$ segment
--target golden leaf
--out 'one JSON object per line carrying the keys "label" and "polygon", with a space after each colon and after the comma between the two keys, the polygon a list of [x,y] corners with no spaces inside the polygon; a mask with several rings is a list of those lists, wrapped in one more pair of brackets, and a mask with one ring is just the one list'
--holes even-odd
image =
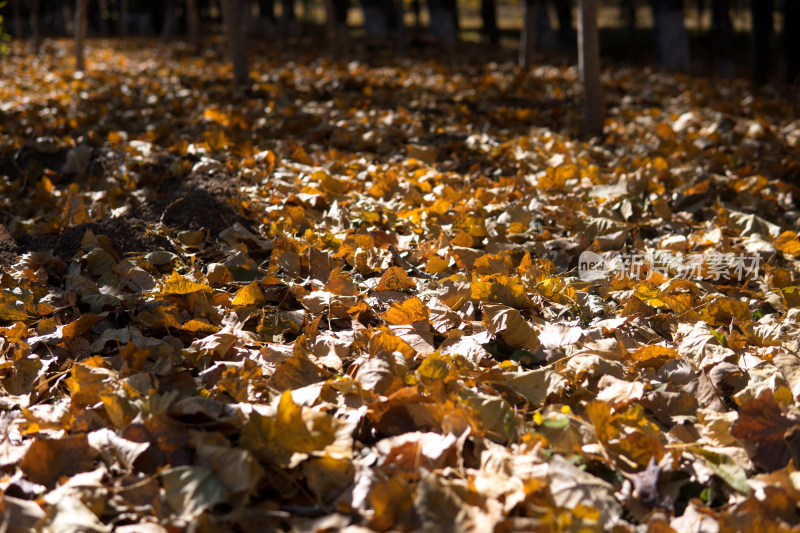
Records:
{"label": "golden leaf", "polygon": [[786,254],[796,257],[800,256],[800,240],[795,232],[791,231],[785,231],[778,236],[773,243],[776,248]]}
{"label": "golden leaf", "polygon": [[437,353],[435,353],[428,356],[420,365],[417,370],[417,374],[422,377],[432,379],[444,379],[449,373],[452,365],[448,359]]}
{"label": "golden leaf", "polygon": [[209,286],[203,283],[197,283],[173,271],[170,277],[163,282],[162,294],[167,295],[183,295],[198,292],[213,292],[213,289]]}
{"label": "golden leaf", "polygon": [[378,284],[375,288],[376,291],[388,291],[386,290],[402,291],[408,289],[414,289],[417,287],[409,277],[405,270],[396,266],[392,266],[382,276]]}
{"label": "golden leaf", "polygon": [[397,325],[412,324],[416,322],[427,320],[430,315],[430,311],[418,297],[414,296],[405,300],[401,303],[393,302],[390,308],[384,313],[379,316],[391,324]]}
{"label": "golden leaf", "polygon": [[231,304],[236,307],[249,306],[259,306],[265,304],[265,296],[259,287],[257,282],[254,281],[238,290]]}

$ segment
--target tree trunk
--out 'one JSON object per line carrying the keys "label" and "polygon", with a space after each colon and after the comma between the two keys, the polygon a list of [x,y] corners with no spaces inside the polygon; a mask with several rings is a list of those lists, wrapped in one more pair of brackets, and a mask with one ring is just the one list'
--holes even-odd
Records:
{"label": "tree trunk", "polygon": [[530,68],[535,47],[536,38],[535,34],[537,22],[537,4],[536,0],[523,0],[524,18],[520,45],[519,66],[527,71]]}
{"label": "tree trunk", "polygon": [[752,81],[759,85],[764,85],[768,81],[770,66],[770,47],[773,31],[773,0],[751,0],[750,5],[752,21],[751,50],[751,73]]}
{"label": "tree trunk", "polygon": [[167,43],[177,31],[178,21],[176,13],[176,7],[173,2],[173,0],[164,0],[164,21],[161,34],[161,39],[163,43]]}
{"label": "tree trunk", "polygon": [[109,11],[108,0],[98,0],[97,5],[90,9],[90,13],[94,10],[95,17],[93,19],[96,25],[97,30],[101,36],[105,37],[109,35],[109,28],[107,18]]}
{"label": "tree trunk", "polygon": [[349,8],[349,0],[333,0],[334,4],[335,16],[337,27],[337,34],[344,38],[347,37],[348,33],[347,21]]}
{"label": "tree trunk", "polygon": [[682,0],[652,0],[654,25],[655,53],[657,63],[666,68],[684,72],[688,71],[690,66],[689,42],[684,20],[684,9]]}
{"label": "tree trunk", "polygon": [[729,0],[712,0],[712,21],[715,55],[716,70],[719,77],[725,79],[730,79],[734,77],[734,66],[732,54],[732,25],[730,15],[730,4]]}
{"label": "tree trunk", "polygon": [[130,4],[129,0],[120,0],[120,14],[119,18],[120,32],[120,36],[124,39],[128,37],[130,28]]}
{"label": "tree trunk", "polygon": [[22,14],[21,6],[20,4],[21,0],[12,0],[12,12],[14,19],[14,34],[13,36],[15,40],[22,40],[24,37]]}
{"label": "tree trunk", "polygon": [[414,14],[415,25],[415,29],[417,32],[421,31],[422,26],[421,17],[421,4],[420,0],[411,0],[411,7]]}
{"label": "tree trunk", "polygon": [[537,2],[537,10],[536,21],[537,27],[535,31],[536,41],[535,48],[542,50],[552,50],[556,48],[556,37],[551,22],[548,2],[545,0]]}
{"label": "tree trunk", "polygon": [[187,23],[188,41],[194,53],[198,53],[200,50],[200,20],[197,0],[186,0],[185,8],[186,10]]}
{"label": "tree trunk", "polygon": [[595,136],[602,135],[604,122],[604,106],[602,88],[600,81],[600,66],[599,41],[597,20],[598,0],[579,0],[580,10],[578,22],[578,35],[579,69],[585,93],[585,101],[584,114],[581,129],[582,136]]}
{"label": "tree trunk", "polygon": [[637,27],[636,23],[637,19],[636,0],[624,0],[623,3],[624,17],[626,24],[628,43],[628,47],[631,52],[632,59],[638,64],[638,50]]}
{"label": "tree trunk", "polygon": [[259,16],[261,19],[265,19],[271,23],[276,23],[276,19],[274,9],[274,0],[258,0],[259,12]]}
{"label": "tree trunk", "polygon": [[335,44],[338,40],[338,25],[336,17],[336,8],[334,0],[324,0],[326,23],[326,35],[328,42],[332,44],[334,48],[337,48]]}
{"label": "tree trunk", "polygon": [[784,9],[784,20],[783,35],[786,58],[786,66],[785,79],[788,84],[793,85],[800,83],[800,0],[785,0]]}
{"label": "tree trunk", "polygon": [[34,54],[37,55],[40,53],[42,40],[41,13],[41,4],[40,0],[30,0],[29,4],[30,12],[30,24],[33,36],[33,40]]}
{"label": "tree trunk", "polygon": [[281,20],[281,41],[284,42],[289,38],[295,36],[297,32],[297,25],[294,0],[281,0],[282,11]]}
{"label": "tree trunk", "polygon": [[387,14],[384,8],[384,3],[380,0],[361,0],[364,23],[364,28],[366,36],[371,39],[378,40],[382,40],[386,38],[388,24],[387,19]]}
{"label": "tree trunk", "polygon": [[498,45],[500,41],[499,29],[497,23],[496,0],[481,0],[481,10],[483,31],[484,37],[489,44],[494,45]]}
{"label": "tree trunk", "polygon": [[400,54],[405,54],[407,47],[407,39],[405,21],[405,11],[404,0],[394,0],[395,20],[396,25],[395,30],[395,41],[397,52]]}
{"label": "tree trunk", "polygon": [[458,37],[457,12],[455,10],[455,2],[451,0],[428,0],[428,5],[430,24],[430,32],[436,39],[445,44],[451,44],[457,41]]}
{"label": "tree trunk", "polygon": [[567,53],[571,51],[574,42],[572,12],[572,2],[569,0],[554,0],[558,23],[558,39],[559,47],[563,53]]}
{"label": "tree trunk", "polygon": [[445,7],[450,18],[452,22],[451,21],[454,32],[453,38],[454,36],[453,42],[458,42],[460,38],[460,26],[458,10],[458,4],[457,0],[445,0]]}
{"label": "tree trunk", "polygon": [[88,21],[88,8],[89,0],[77,0],[76,5],[74,29],[75,33],[75,46],[76,68],[79,72],[85,70],[85,44],[87,35]]}
{"label": "tree trunk", "polygon": [[222,12],[228,46],[233,66],[234,79],[236,86],[246,86],[249,82],[249,76],[246,52],[245,36],[241,29],[241,23],[240,0],[222,0]]}

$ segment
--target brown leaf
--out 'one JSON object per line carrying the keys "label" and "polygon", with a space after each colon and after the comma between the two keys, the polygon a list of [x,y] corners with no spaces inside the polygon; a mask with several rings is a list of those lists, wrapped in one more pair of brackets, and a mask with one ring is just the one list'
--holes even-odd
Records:
{"label": "brown leaf", "polygon": [[30,480],[52,489],[62,477],[88,471],[94,468],[95,451],[89,444],[87,436],[85,434],[64,437],[60,439],[37,439],[33,442],[19,465],[20,468]]}
{"label": "brown leaf", "polygon": [[733,436],[745,442],[750,456],[754,463],[769,472],[785,466],[790,460],[794,460],[795,464],[800,464],[800,421],[785,415],[774,399],[772,391],[768,390],[762,391],[760,395],[741,406],[738,420],[734,424],[732,430]]}

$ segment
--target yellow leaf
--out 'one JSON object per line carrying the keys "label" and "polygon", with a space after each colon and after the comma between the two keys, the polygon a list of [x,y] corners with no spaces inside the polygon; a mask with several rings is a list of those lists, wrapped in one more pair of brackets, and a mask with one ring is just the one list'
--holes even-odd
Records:
{"label": "yellow leaf", "polygon": [[778,236],[774,242],[774,246],[779,250],[786,254],[796,257],[800,256],[800,240],[795,232],[791,231],[785,231]]}
{"label": "yellow leaf", "polygon": [[198,292],[210,292],[214,291],[211,287],[203,283],[197,283],[173,271],[170,277],[163,282],[162,294],[167,295],[173,294],[176,295],[183,295]]}
{"label": "yellow leaf", "polygon": [[[288,390],[283,393],[279,402],[275,423],[279,430],[274,434],[276,442],[285,448],[294,452],[307,453],[323,449],[335,440],[333,424],[330,416],[325,413],[314,411],[296,404],[292,397],[292,392]],[[309,423],[306,422],[304,415],[310,418]]]}
{"label": "yellow leaf", "polygon": [[418,375],[425,378],[434,379],[444,379],[449,373],[451,368],[451,364],[448,360],[437,353],[435,353],[428,356],[420,365],[417,370]]}
{"label": "yellow leaf", "polygon": [[624,438],[620,439],[616,446],[626,457],[636,462],[640,467],[646,467],[653,457],[657,462],[660,461],[664,454],[664,449],[659,439],[653,436],[649,436],[637,431],[628,433]]}
{"label": "yellow leaf", "polygon": [[388,290],[401,291],[407,289],[413,289],[417,287],[409,277],[405,270],[396,266],[392,266],[382,276],[378,284],[375,288],[376,291],[384,291]]}
{"label": "yellow leaf", "polygon": [[259,287],[257,282],[254,281],[238,290],[231,304],[236,307],[247,306],[259,306],[265,304],[265,296]]}
{"label": "yellow leaf", "polygon": [[61,332],[63,340],[71,340],[83,334],[92,326],[103,319],[98,315],[90,313],[85,313],[76,320],[65,325]]}
{"label": "yellow leaf", "polygon": [[318,169],[311,174],[311,179],[319,182],[322,189],[328,193],[337,194],[344,194],[347,189],[345,185],[337,179],[330,175],[326,170]]}
{"label": "yellow leaf", "polygon": [[203,319],[191,319],[181,325],[180,329],[184,331],[194,332],[201,333],[217,333],[221,328]]}
{"label": "yellow leaf", "polygon": [[402,303],[394,302],[389,310],[379,316],[391,324],[398,325],[411,324],[429,319],[430,311],[425,305],[417,296],[405,299]]}
{"label": "yellow leaf", "polygon": [[111,384],[114,374],[112,371],[102,368],[89,366],[85,364],[78,363],[73,365],[70,376],[65,380],[68,388],[70,389],[72,400],[76,405],[90,405],[96,403],[101,400],[101,395],[110,390]]}
{"label": "yellow leaf", "polygon": [[631,358],[635,360],[639,365],[637,366],[650,366],[651,363],[662,363],[669,359],[679,358],[678,353],[672,348],[659,345],[648,345],[638,349],[631,354]]}
{"label": "yellow leaf", "polygon": [[414,349],[402,339],[392,334],[383,331],[379,331],[370,338],[368,345],[368,350],[371,356],[381,352],[393,353],[397,351],[403,354],[406,359],[412,358],[417,353]]}
{"label": "yellow leaf", "polygon": [[488,233],[485,224],[485,217],[471,214],[467,214],[453,226],[464,231],[474,238],[481,239],[487,237]]}
{"label": "yellow leaf", "polygon": [[641,284],[636,287],[634,292],[635,296],[652,307],[668,307],[668,305],[661,297],[660,290],[651,288],[644,284]]}
{"label": "yellow leaf", "polygon": [[[399,514],[410,508],[413,502],[413,495],[412,490],[408,483],[399,476],[395,476],[384,480],[379,480],[372,488],[369,494],[370,502],[375,512],[375,521],[380,524],[388,523],[390,529],[396,518]],[[382,518],[389,520],[381,521]]]}
{"label": "yellow leaf", "polygon": [[474,276],[471,285],[471,298],[484,303],[499,303],[517,308],[529,308],[534,306],[528,295],[524,286],[518,277],[511,277],[497,274],[480,279]]}
{"label": "yellow leaf", "polygon": [[441,257],[437,255],[432,255],[428,260],[425,267],[425,272],[432,274],[437,274],[443,271],[448,268],[449,264],[449,260]]}
{"label": "yellow leaf", "polygon": [[666,140],[673,140],[678,138],[674,130],[665,122],[659,122],[656,127],[656,132],[659,138]]}
{"label": "yellow leaf", "polygon": [[715,300],[702,310],[701,318],[711,325],[721,326],[730,324],[731,319],[735,319],[741,323],[746,323],[752,321],[752,315],[749,308],[748,303],[730,298],[725,297]]}

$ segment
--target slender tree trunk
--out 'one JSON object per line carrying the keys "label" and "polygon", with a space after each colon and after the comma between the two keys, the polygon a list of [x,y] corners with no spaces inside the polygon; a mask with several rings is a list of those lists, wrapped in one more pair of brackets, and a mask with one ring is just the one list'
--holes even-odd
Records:
{"label": "slender tree trunk", "polygon": [[161,34],[161,39],[163,43],[167,43],[170,39],[177,31],[178,18],[175,11],[176,7],[173,2],[173,0],[164,0],[164,21]]}
{"label": "slender tree trunk", "polygon": [[77,0],[76,5],[74,29],[75,33],[75,47],[76,69],[80,71],[85,70],[85,44],[87,35],[88,23],[88,10],[89,0]]}
{"label": "slender tree trunk", "polygon": [[725,79],[731,79],[734,75],[734,66],[732,54],[733,45],[732,42],[732,25],[730,15],[730,4],[729,0],[712,0],[712,21],[715,55],[716,70],[719,77]]}
{"label": "slender tree trunk", "polygon": [[484,37],[489,44],[494,45],[498,45],[500,41],[499,29],[497,23],[496,0],[481,0],[481,8],[483,32]]}
{"label": "slender tree trunk", "polygon": [[349,0],[334,0],[335,18],[337,26],[337,32],[340,37],[345,38],[347,37],[348,33],[347,21],[349,8]]}
{"label": "slender tree trunk", "polygon": [[689,70],[690,61],[688,33],[685,26],[683,0],[652,0],[656,54],[656,60],[658,64],[666,68],[685,72]]}
{"label": "slender tree trunk", "polygon": [[458,4],[457,0],[445,0],[445,6],[452,22],[452,26],[454,30],[454,42],[458,42],[460,39],[460,25],[458,9]]}
{"label": "slender tree trunk", "polygon": [[451,44],[457,41],[458,37],[457,14],[455,11],[455,2],[451,0],[428,0],[428,7],[430,23],[430,32],[436,39],[445,44]]}
{"label": "slender tree trunk", "polygon": [[129,0],[120,0],[120,15],[119,19],[120,29],[120,36],[124,39],[128,37],[130,28],[130,5]]}
{"label": "slender tree trunk", "polygon": [[764,85],[768,81],[770,66],[770,47],[773,31],[773,0],[751,0],[750,5],[752,20],[751,51],[751,77],[753,82],[759,85]]}
{"label": "slender tree trunk", "polygon": [[420,0],[412,0],[411,7],[414,14],[415,24],[415,29],[417,32],[421,31],[422,26],[421,15],[421,4]]}
{"label": "slender tree trunk", "polygon": [[551,23],[549,5],[547,0],[537,2],[537,10],[536,21],[537,27],[535,31],[536,39],[536,43],[535,47],[542,50],[551,50],[556,48],[556,37]]}
{"label": "slender tree trunk", "polygon": [[364,21],[364,29],[367,37],[376,40],[382,40],[386,38],[388,24],[383,2],[380,0],[361,0],[362,9]]}
{"label": "slender tree trunk", "polygon": [[30,0],[29,4],[30,12],[30,24],[33,36],[33,42],[34,54],[37,55],[40,53],[42,40],[41,13],[41,5],[40,0]]}
{"label": "slender tree trunk", "polygon": [[394,0],[394,6],[396,23],[395,32],[395,41],[397,52],[400,54],[405,54],[407,49],[407,38],[405,20],[405,11],[404,0]]}
{"label": "slender tree trunk", "polygon": [[784,20],[783,35],[786,58],[786,66],[785,79],[788,84],[793,85],[800,83],[800,0],[785,0],[784,7]]}
{"label": "slender tree trunk", "polygon": [[336,18],[336,8],[334,0],[324,0],[326,23],[326,35],[328,42],[333,44],[334,49],[337,49],[335,44],[338,40],[338,26]]}
{"label": "slender tree trunk", "polygon": [[288,38],[296,36],[297,31],[297,25],[294,0],[281,0],[282,9],[281,22],[281,39],[284,43]]}
{"label": "slender tree trunk", "polygon": [[186,11],[187,23],[188,40],[193,52],[198,53],[200,50],[200,20],[197,0],[186,0],[185,7]]}
{"label": "slender tree trunk", "polygon": [[578,22],[578,35],[579,69],[585,93],[585,103],[583,120],[581,130],[582,136],[595,136],[602,135],[604,122],[604,106],[602,88],[600,81],[600,66],[599,41],[597,20],[598,0],[579,0],[580,10]]}
{"label": "slender tree trunk", "polygon": [[271,23],[276,23],[276,19],[274,9],[274,0],[259,0],[258,4],[259,6],[259,18],[268,20]]}
{"label": "slender tree trunk", "polygon": [[[96,16],[94,19],[97,29],[102,37],[109,36],[109,28],[107,20],[107,16],[109,12],[108,0],[98,0],[97,5],[94,7]],[[105,13],[106,17],[103,17]]]}
{"label": "slender tree trunk", "polygon": [[558,23],[558,39],[559,47],[563,53],[567,53],[571,51],[574,42],[572,12],[572,2],[569,0],[556,0],[554,1]]}
{"label": "slender tree trunk", "polygon": [[241,29],[241,19],[240,4],[239,0],[222,0],[222,12],[228,46],[233,66],[234,79],[236,86],[246,86],[249,82],[249,75],[246,50],[245,36]]}
{"label": "slender tree trunk", "polygon": [[623,3],[624,17],[627,29],[629,50],[632,50],[632,55],[636,56],[638,48],[637,39],[637,28],[636,23],[637,19],[636,0],[624,0]]}
{"label": "slender tree trunk", "polygon": [[535,47],[536,39],[535,35],[537,23],[537,4],[536,0],[523,0],[524,16],[520,47],[519,66],[526,70],[530,68]]}
{"label": "slender tree trunk", "polygon": [[15,40],[19,40],[21,41],[24,37],[22,14],[21,6],[20,4],[21,0],[12,0],[12,14],[14,18],[14,34],[13,36]]}

